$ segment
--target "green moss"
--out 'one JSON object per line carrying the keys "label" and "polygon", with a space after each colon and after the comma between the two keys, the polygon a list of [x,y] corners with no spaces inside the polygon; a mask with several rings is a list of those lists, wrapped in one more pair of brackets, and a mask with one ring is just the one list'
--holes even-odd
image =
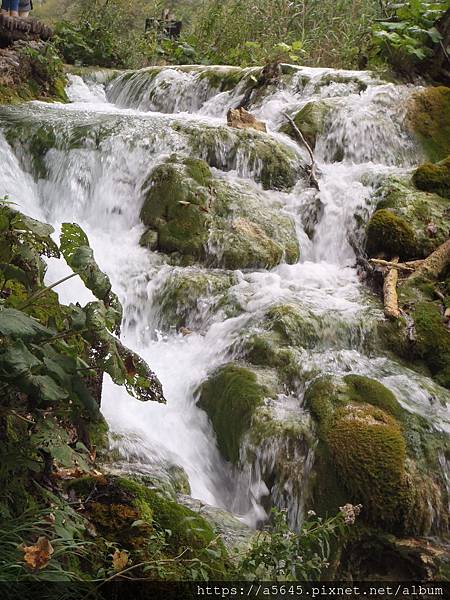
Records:
{"label": "green moss", "polygon": [[219,69],[209,68],[199,73],[199,78],[203,80],[207,80],[211,88],[217,89],[220,92],[224,92],[233,90],[237,86],[246,73],[241,68],[229,68],[225,69],[221,68]]}
{"label": "green moss", "polygon": [[357,402],[366,403],[383,410],[397,418],[401,418],[403,413],[402,409],[394,394],[387,388],[379,382],[373,379],[364,376],[356,375],[346,375],[343,379],[347,385],[348,391],[347,391],[350,401]]}
{"label": "green moss", "polygon": [[413,176],[413,181],[417,188],[424,191],[436,193],[446,198],[450,198],[450,157],[447,157],[445,160],[437,164],[427,163],[420,166],[415,172]]}
{"label": "green moss", "polygon": [[[314,102],[308,102],[294,117],[294,122],[312,148],[314,148],[318,136],[323,133],[325,126],[331,107],[326,101],[316,101]],[[281,127],[281,131],[296,139],[296,135],[291,124],[287,123]]]}
{"label": "green moss", "polygon": [[202,186],[207,186],[211,181],[212,174],[210,169],[208,165],[203,160],[192,158],[187,158],[183,161],[187,168],[187,174],[195,181]]}
{"label": "green moss", "polygon": [[[68,483],[68,488],[77,494],[84,503],[84,514],[103,537],[130,551],[140,551],[140,559],[156,561],[157,557],[163,560],[183,552],[184,559],[193,559],[198,558],[207,563],[213,571],[224,575],[226,554],[223,544],[216,540],[216,534],[208,523],[198,514],[170,499],[155,490],[146,487],[134,480],[113,476],[84,477]],[[157,540],[156,546],[149,546],[149,539]],[[216,550],[216,554],[206,552],[207,547]],[[154,535],[155,531],[161,532],[159,536]],[[155,556],[155,552],[159,552],[160,556]],[[150,550],[151,556],[145,555]]]}
{"label": "green moss", "polygon": [[293,221],[274,208],[264,205],[264,199],[254,195],[246,187],[231,184],[218,178],[213,178],[206,162],[195,159],[181,159],[173,155],[165,164],[156,167],[143,187],[146,198],[141,211],[141,219],[158,237],[152,236],[147,232],[141,240],[142,244],[170,253],[179,253],[188,264],[195,260],[205,262],[209,266],[231,269],[260,268],[272,268],[284,259],[289,263],[296,262],[300,255]]}
{"label": "green moss", "polygon": [[249,430],[253,414],[258,407],[270,393],[267,387],[258,383],[256,374],[249,369],[232,364],[228,364],[215,371],[200,387],[198,393],[198,406],[208,414],[217,436],[218,447],[225,459],[233,463],[237,463],[239,459],[239,451],[242,438]]}
{"label": "green moss", "polygon": [[450,387],[449,367],[450,363],[450,335],[444,324],[442,315],[437,305],[431,302],[421,302],[416,305],[413,315],[415,325],[416,335],[414,346],[415,352],[418,357],[425,360],[431,372],[443,386]]}
{"label": "green moss", "polygon": [[162,325],[178,328],[188,326],[194,327],[202,323],[205,316],[205,306],[209,307],[212,312],[224,306],[228,306],[228,291],[234,281],[233,275],[223,272],[207,271],[194,268],[174,269],[165,280],[163,285],[155,294],[155,302],[159,307],[160,321]]}
{"label": "green moss", "polygon": [[414,95],[413,100],[409,105],[408,116],[409,122],[411,126],[429,159],[434,162],[445,159],[450,153],[450,88],[442,86],[430,87]]}
{"label": "green moss", "polygon": [[200,178],[204,173],[199,166],[194,164],[184,167],[169,162],[157,167],[144,185],[146,192],[146,198],[140,214],[143,223],[158,232],[158,249],[167,252],[178,252],[198,258],[204,256],[204,248],[207,238],[207,214],[201,210],[207,208],[208,198],[206,189],[200,187],[196,181],[186,174],[187,169]]}
{"label": "green moss", "polygon": [[405,466],[406,452],[405,442],[399,425],[396,420],[379,409],[365,404],[355,405],[350,404],[345,407],[337,410],[333,421],[333,425],[328,434],[328,444],[335,464],[352,501],[362,503],[371,522],[391,524],[398,522],[400,514],[408,509],[408,503]]}
{"label": "green moss", "polygon": [[[414,232],[415,240],[415,255],[419,258],[427,256],[447,239],[450,226],[450,214],[448,210],[448,200],[434,193],[419,191],[413,184],[412,180],[408,177],[389,176],[380,187],[378,192],[381,199],[376,209],[389,209],[398,217],[408,224]],[[433,235],[430,235],[429,226],[431,222],[433,226]]]}
{"label": "green moss", "polygon": [[408,222],[387,209],[381,209],[376,211],[369,221],[367,228],[366,250],[371,257],[379,254],[384,253],[390,257],[399,256],[402,260],[417,257],[417,242],[415,234]]}

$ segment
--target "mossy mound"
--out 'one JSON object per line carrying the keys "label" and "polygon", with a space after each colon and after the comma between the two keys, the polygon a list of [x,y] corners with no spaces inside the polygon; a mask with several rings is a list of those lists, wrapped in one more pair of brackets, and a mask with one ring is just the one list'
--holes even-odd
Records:
{"label": "mossy mound", "polygon": [[363,518],[368,524],[386,529],[395,533],[428,534],[432,528],[446,528],[446,490],[439,461],[442,436],[428,425],[424,419],[403,409],[391,391],[377,381],[361,376],[349,375],[342,378],[322,377],[312,383],[305,394],[305,402],[316,422],[319,439],[313,471],[315,480],[315,506],[323,513],[332,512],[344,499],[363,504]]}
{"label": "mossy mound", "polygon": [[168,253],[177,253],[182,256],[184,262],[201,261],[210,266],[231,269],[260,268],[272,268],[284,260],[291,264],[299,259],[299,249],[293,221],[268,204],[265,198],[243,186],[232,185],[221,179],[213,178],[207,163],[196,159],[181,159],[173,155],[166,163],[156,167],[144,185],[145,201],[141,211],[141,219],[151,230],[157,232],[157,237],[146,235],[141,242]]}
{"label": "mossy mound", "polygon": [[412,258],[422,258],[427,256],[436,248],[446,240],[450,229],[450,215],[448,211],[448,201],[441,196],[416,189],[409,178],[389,177],[380,187],[378,191],[380,199],[377,205],[377,209],[369,221],[366,231],[366,249],[369,255],[385,254],[389,257],[398,255],[401,260]]}
{"label": "mossy mound", "polygon": [[[317,139],[317,137],[323,133],[332,107],[331,102],[323,101],[308,102],[293,118],[294,122],[305,138],[310,146],[314,149]],[[286,123],[279,130],[296,140],[296,135],[291,123]]]}
{"label": "mossy mound", "polygon": [[414,95],[408,109],[408,120],[412,129],[416,135],[427,157],[433,162],[445,159],[450,153],[450,88],[442,86],[430,87]]}
{"label": "mossy mound", "polygon": [[450,198],[450,157],[449,157],[437,164],[427,163],[422,165],[414,172],[413,179],[414,185],[421,190],[434,193],[446,198]]}
{"label": "mossy mound", "polygon": [[149,562],[155,565],[152,575],[159,579],[158,564],[160,560],[160,567],[182,552],[184,558],[172,564],[175,571],[169,575],[181,577],[186,574],[186,569],[189,560],[198,559],[205,563],[210,573],[224,576],[227,566],[227,556],[225,548],[209,524],[198,514],[159,493],[129,479],[109,475],[103,476],[90,476],[74,480],[68,484],[69,490],[83,502],[83,515],[96,529],[96,552],[101,553],[112,544],[117,545],[128,553],[137,562]]}
{"label": "mossy mound", "polygon": [[218,447],[225,459],[233,463],[237,463],[239,459],[239,452],[242,439],[249,429],[253,415],[258,407],[262,405],[265,399],[273,395],[273,391],[266,385],[259,383],[256,371],[230,363],[219,368],[201,385],[198,391],[198,406],[207,412],[217,436]]}
{"label": "mossy mound", "polygon": [[375,212],[368,223],[367,228],[366,250],[369,256],[375,256],[379,254],[385,254],[388,256],[398,256],[403,260],[415,257],[417,252],[417,241],[413,230],[406,220],[387,209],[380,209]]}

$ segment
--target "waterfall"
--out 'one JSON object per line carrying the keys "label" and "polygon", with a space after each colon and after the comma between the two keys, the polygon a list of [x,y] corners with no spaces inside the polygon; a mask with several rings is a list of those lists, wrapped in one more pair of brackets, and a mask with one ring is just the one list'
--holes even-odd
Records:
{"label": "waterfall", "polygon": [[[448,400],[448,394],[431,380],[391,358],[369,350],[375,322],[383,309],[358,278],[355,249],[361,236],[355,214],[365,220],[374,208],[373,191],[378,181],[389,174],[404,173],[420,162],[421,154],[405,128],[405,103],[414,88],[382,82],[369,73],[292,67],[279,86],[255,101],[252,111],[268,125],[268,135],[253,138],[270,152],[286,153],[299,176],[292,191],[264,190],[260,182],[262,165],[254,144],[241,145],[236,133],[226,127],[226,111],[242,97],[254,71],[211,67],[159,68],[113,75],[71,76],[68,91],[71,102],[66,105],[35,102],[19,107],[0,107],[0,146],[3,162],[0,177],[0,197],[6,195],[27,213],[52,223],[57,231],[62,221],[77,221],[86,231],[100,267],[107,273],[124,306],[123,341],[147,360],[163,384],[167,405],[139,402],[105,378],[101,407],[113,435],[115,453],[149,471],[167,464],[183,467],[189,479],[192,497],[232,511],[254,524],[264,517],[267,494],[281,507],[290,506],[290,521],[295,525],[301,519],[312,458],[310,449],[302,457],[302,478],[297,485],[267,489],[267,476],[278,452],[290,452],[273,438],[255,451],[248,439],[241,450],[241,469],[231,468],[220,455],[210,422],[194,401],[197,387],[214,369],[238,356],[242,337],[270,307],[284,302],[301,307],[314,322],[317,344],[299,350],[297,393],[276,414],[280,420],[294,416],[306,428],[309,419],[303,406],[303,390],[318,373],[345,374],[350,372],[374,377],[394,391],[403,407],[433,421],[437,427],[450,432],[450,415],[443,402],[429,403],[430,395]],[[291,265],[283,263],[271,270],[254,269],[231,272],[226,297],[233,300],[233,310],[226,310],[217,298],[206,297],[184,307],[192,333],[184,335],[163,321],[161,302],[173,274],[184,269],[193,278],[197,272],[224,273],[222,269],[174,266],[164,255],[139,246],[144,228],[139,218],[143,185],[153,168],[173,153],[208,159],[217,176],[293,219],[301,249],[301,261]],[[279,130],[285,112],[293,113],[311,101],[326,101],[332,107],[315,145],[320,190],[309,188],[298,167],[308,160],[306,152]],[[81,283],[74,279],[56,288],[62,301],[84,302],[91,298]],[[47,280],[50,284],[69,272],[62,260],[50,259]]]}

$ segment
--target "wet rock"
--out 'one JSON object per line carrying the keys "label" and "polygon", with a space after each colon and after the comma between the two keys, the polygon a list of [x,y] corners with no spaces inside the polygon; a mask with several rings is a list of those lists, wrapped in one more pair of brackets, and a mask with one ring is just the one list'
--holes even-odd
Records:
{"label": "wet rock", "polygon": [[351,375],[342,378],[322,377],[311,384],[305,395],[305,402],[317,423],[319,442],[316,452],[317,457],[313,470],[316,477],[315,506],[320,512],[333,511],[344,499],[363,504],[362,520],[395,533],[414,535],[428,535],[431,531],[442,532],[448,530],[448,515],[445,507],[448,500],[444,476],[439,460],[439,446],[446,438],[433,429],[426,420],[403,409],[392,392],[376,381],[366,377]]}
{"label": "wet rock", "polygon": [[299,248],[293,221],[272,206],[254,190],[249,190],[244,186],[232,185],[225,180],[213,177],[207,163],[196,159],[180,159],[174,156],[169,161],[155,168],[144,185],[145,200],[140,215],[144,224],[157,234],[157,244],[151,235],[152,246],[166,253],[177,253],[183,257],[185,262],[200,261],[209,266],[231,269],[262,268],[272,268],[284,260],[291,264],[299,259]]}
{"label": "wet rock", "polygon": [[265,384],[259,382],[257,372],[253,370],[230,363],[219,368],[201,385],[197,393],[198,397],[197,405],[204,410],[210,419],[217,437],[218,447],[225,459],[235,464],[238,462],[241,442],[243,438],[249,430],[253,415],[258,407],[262,405],[265,398],[274,396],[274,390]]}
{"label": "wet rock", "polygon": [[[323,133],[330,114],[333,107],[333,103],[329,101],[324,100],[318,101],[308,102],[293,118],[296,125],[303,135],[310,146],[314,149],[316,143],[317,137]],[[291,124],[287,122],[280,130],[285,133],[296,139],[296,135]]]}
{"label": "wet rock", "polygon": [[450,199],[450,157],[448,157],[443,161],[442,161],[437,164],[427,163],[420,166],[413,174],[413,182],[416,187],[423,191],[435,193],[443,197]]}
{"label": "wet rock", "polygon": [[408,107],[408,122],[411,128],[428,159],[434,162],[447,158],[450,153],[450,88],[442,86],[436,87],[428,87],[414,94]]}
{"label": "wet rock", "polygon": [[202,158],[212,167],[227,171],[236,170],[239,176],[247,178],[251,177],[262,184],[263,188],[287,191],[293,188],[299,176],[299,160],[294,151],[270,136],[251,129],[235,129],[227,126],[219,127],[214,127],[203,124],[200,128],[197,124],[186,122],[178,122],[172,126],[174,130],[183,133],[188,139],[194,153]]}
{"label": "wet rock", "polygon": [[235,280],[234,275],[226,272],[191,268],[176,268],[171,271],[154,293],[153,302],[158,307],[159,327],[174,327],[181,332],[182,327],[196,330],[200,327],[204,329],[218,311],[224,310],[228,317],[233,314],[233,302],[228,293]]}
{"label": "wet rock", "polygon": [[177,501],[186,506],[195,513],[201,515],[220,536],[228,552],[238,552],[241,554],[247,551],[258,534],[254,529],[246,525],[232,514],[225,510],[205,504],[189,496],[179,496]]}
{"label": "wet rock", "polygon": [[228,126],[239,129],[254,129],[258,131],[266,132],[267,130],[266,124],[259,120],[253,115],[243,108],[236,109],[230,109],[227,114],[227,120]]}
{"label": "wet rock", "polygon": [[[381,186],[378,191],[380,199],[377,205],[377,209],[369,220],[366,231],[366,250],[371,257],[383,253],[389,257],[399,256],[401,260],[423,258],[427,256],[447,239],[450,228],[450,215],[448,211],[448,200],[436,194],[417,190],[408,178],[390,177]],[[435,231],[433,237],[429,235],[429,223],[435,224]]]}

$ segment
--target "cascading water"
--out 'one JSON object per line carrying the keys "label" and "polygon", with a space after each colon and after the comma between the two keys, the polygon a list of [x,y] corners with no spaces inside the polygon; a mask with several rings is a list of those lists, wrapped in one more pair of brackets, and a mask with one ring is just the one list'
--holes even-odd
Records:
{"label": "cascading water", "polygon": [[[0,178],[0,196],[7,194],[26,212],[58,226],[62,221],[76,221],[86,230],[100,267],[107,272],[124,306],[123,341],[146,359],[163,384],[167,405],[139,403],[107,379],[104,384],[102,409],[110,425],[119,459],[144,472],[170,465],[180,465],[188,475],[192,496],[207,503],[232,510],[254,524],[265,515],[261,502],[268,493],[276,504],[287,507],[294,526],[301,519],[312,456],[310,449],[294,459],[303,465],[299,483],[268,489],[265,480],[278,453],[293,454],[272,439],[257,449],[241,448],[242,472],[231,469],[221,458],[207,415],[196,406],[194,395],[198,386],[212,370],[238,355],[242,337],[272,305],[282,302],[296,305],[312,317],[318,342],[312,348],[298,349],[298,395],[280,398],[272,408],[276,419],[293,419],[307,427],[309,417],[302,408],[302,390],[319,373],[358,373],[376,378],[394,391],[405,409],[425,415],[440,428],[450,432],[450,416],[444,405],[449,395],[433,381],[370,349],[374,320],[381,317],[381,307],[358,280],[355,251],[359,237],[354,214],[366,219],[372,208],[373,186],[389,173],[403,172],[421,160],[417,149],[404,128],[405,104],[411,88],[378,82],[370,73],[294,68],[282,85],[254,102],[253,113],[268,123],[270,133],[259,137],[294,154],[299,164],[308,159],[305,151],[277,130],[284,119],[283,113],[297,110],[313,100],[324,100],[333,107],[317,142],[315,154],[319,173],[319,191],[309,188],[301,178],[291,192],[263,191],[258,183],[262,161],[251,156],[251,146],[241,147],[225,125],[226,110],[237,103],[253,70],[202,68],[156,69],[88,79],[72,76],[68,92],[72,101],[69,105],[32,103],[22,107],[0,108],[2,167]],[[213,295],[186,301],[185,307],[192,332],[185,336],[165,325],[162,313],[165,286],[182,267],[172,265],[165,257],[138,245],[143,229],[139,219],[143,184],[153,168],[173,153],[211,158],[217,174],[293,218],[301,248],[301,261],[293,265],[283,264],[271,270],[251,270],[231,272],[226,297],[234,303],[231,315]],[[72,282],[57,287],[62,301],[88,301],[86,289]],[[48,282],[59,279],[68,269],[61,261],[50,260]],[[216,73],[228,75],[228,86],[213,83]],[[212,140],[208,151],[201,145],[207,134]],[[204,267],[186,267],[193,276]]]}

